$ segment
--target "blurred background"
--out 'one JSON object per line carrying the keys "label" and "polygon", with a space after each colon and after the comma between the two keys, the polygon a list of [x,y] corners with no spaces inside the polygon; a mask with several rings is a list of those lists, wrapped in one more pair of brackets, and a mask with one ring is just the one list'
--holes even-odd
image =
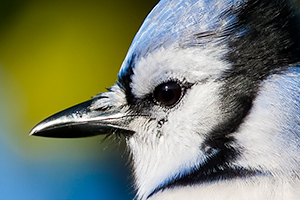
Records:
{"label": "blurred background", "polygon": [[50,115],[73,105],[89,99],[94,95],[101,92],[115,83],[118,71],[134,36],[147,14],[159,0],[66,0],[62,1],[58,0],[43,1],[33,0],[0,0],[0,200],[63,200],[67,199],[104,200],[132,199],[134,195],[124,144],[114,140],[103,141],[103,136],[77,139],[58,139],[35,137],[29,137],[28,133],[37,123]]}
{"label": "blurred background", "polygon": [[62,1],[56,0],[45,1],[29,0],[0,0],[0,199],[20,200],[41,200],[72,199],[99,200],[132,199],[134,195],[124,144],[117,141],[103,141],[103,136],[77,139],[58,139],[35,137],[28,137],[29,130],[40,121],[48,116],[73,105],[89,99],[94,95],[101,92],[115,83],[118,71],[134,36],[147,14],[159,0],[112,0],[108,1],[100,0],[66,0]]}

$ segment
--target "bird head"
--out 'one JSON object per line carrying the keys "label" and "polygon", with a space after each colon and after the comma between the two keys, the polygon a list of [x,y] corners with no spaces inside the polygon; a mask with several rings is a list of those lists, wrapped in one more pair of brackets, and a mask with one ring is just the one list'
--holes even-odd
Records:
{"label": "bird head", "polygon": [[287,156],[292,152],[299,154],[299,145],[292,141],[299,140],[299,133],[288,130],[287,122],[296,123],[292,116],[297,113],[295,95],[298,81],[292,76],[300,72],[295,63],[299,62],[300,46],[298,15],[295,9],[288,1],[263,0],[234,1],[230,0],[161,0],[148,16],[135,37],[120,70],[116,84],[111,87],[108,92],[97,95],[90,100],[67,109],[46,119],[33,128],[30,135],[65,138],[83,137],[101,134],[123,134],[130,151],[138,199],[145,199],[159,191],[182,185],[208,183],[216,180],[277,174],[287,170],[292,171],[299,168],[299,156],[295,157]]}

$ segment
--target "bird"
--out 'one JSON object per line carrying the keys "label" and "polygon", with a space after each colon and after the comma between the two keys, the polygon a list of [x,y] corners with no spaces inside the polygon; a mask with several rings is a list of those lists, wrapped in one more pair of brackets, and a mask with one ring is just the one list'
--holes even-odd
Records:
{"label": "bird", "polygon": [[105,92],[97,95],[89,100],[57,113],[42,121],[31,130],[30,135],[61,138],[71,138],[92,136],[102,134],[123,136],[129,150],[136,191],[135,199],[140,200],[254,200],[293,200],[300,199],[300,37],[300,17],[295,1],[282,0],[160,0],[148,15],[135,36],[120,69],[116,83]]}

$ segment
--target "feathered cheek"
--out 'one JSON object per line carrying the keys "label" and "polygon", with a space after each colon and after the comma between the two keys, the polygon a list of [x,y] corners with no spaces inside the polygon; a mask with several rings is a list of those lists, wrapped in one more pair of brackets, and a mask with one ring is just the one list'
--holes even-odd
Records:
{"label": "feathered cheek", "polygon": [[160,137],[162,133],[162,121],[158,121],[155,119],[148,119],[143,117],[139,117],[135,119],[130,123],[129,128],[135,132],[131,137],[131,139],[135,140],[136,142],[140,142],[145,144],[150,143],[157,142],[157,141]]}

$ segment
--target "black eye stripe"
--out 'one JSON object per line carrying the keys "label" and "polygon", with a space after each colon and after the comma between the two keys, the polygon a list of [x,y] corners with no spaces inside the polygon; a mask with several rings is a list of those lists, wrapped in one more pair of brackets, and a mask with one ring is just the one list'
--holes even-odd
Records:
{"label": "black eye stripe", "polygon": [[172,106],[176,104],[180,99],[182,95],[182,87],[177,83],[173,81],[169,81],[171,82],[164,83],[156,87],[153,94],[154,94],[154,97],[155,101],[165,106]]}

